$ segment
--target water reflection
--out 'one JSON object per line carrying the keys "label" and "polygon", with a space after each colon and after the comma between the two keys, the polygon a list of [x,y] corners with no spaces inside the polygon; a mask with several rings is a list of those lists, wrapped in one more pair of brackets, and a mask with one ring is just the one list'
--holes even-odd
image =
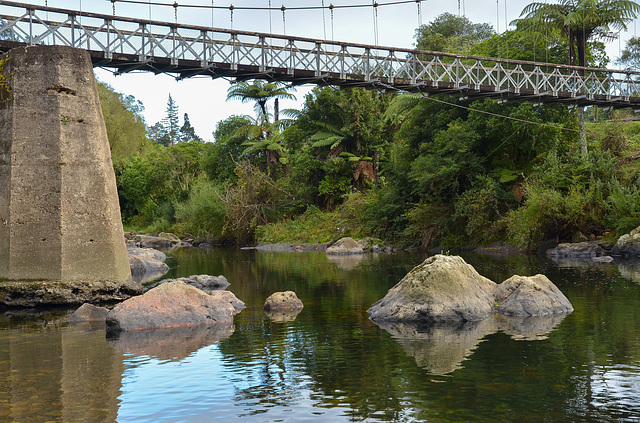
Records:
{"label": "water reflection", "polygon": [[123,354],[141,356],[148,356],[164,360],[181,360],[203,347],[212,345],[231,336],[234,331],[234,325],[216,324],[218,325],[175,328],[168,328],[155,330],[122,332],[117,334],[108,334],[108,344]]}
{"label": "water reflection", "polygon": [[621,276],[630,280],[640,285],[640,263],[634,262],[628,261],[630,262],[624,262],[616,263]]}
{"label": "water reflection", "polygon": [[379,325],[393,336],[402,346],[406,354],[414,358],[418,366],[425,369],[433,375],[444,375],[462,367],[462,363],[472,352],[486,335],[494,333],[498,330],[497,320],[489,318],[478,322],[466,322],[460,325],[453,326],[444,324],[437,324],[426,326],[422,326],[403,323],[397,323],[393,324],[385,323]]}
{"label": "water reflection", "polygon": [[303,309],[286,309],[284,310],[273,310],[265,311],[266,316],[273,322],[283,323],[288,322],[293,322]]}
{"label": "water reflection", "polygon": [[[520,257],[503,259],[464,256],[480,273],[498,282],[512,275],[544,273],[565,293],[575,307],[573,314],[542,319],[516,319],[502,317],[455,328],[440,327],[422,328],[399,326],[382,329],[370,322],[366,310],[425,257],[398,254],[365,257],[355,269],[342,269],[315,252],[283,253],[225,250],[174,251],[171,278],[196,274],[223,274],[231,283],[230,289],[249,306],[235,318],[235,328],[217,333],[215,329],[138,333],[107,339],[104,330],[79,331],[65,323],[69,313],[0,313],[0,421],[25,422],[55,421],[60,422],[93,421],[99,422],[220,421],[265,422],[285,421],[378,422],[423,421],[453,422],[536,421],[640,421],[640,407],[637,402],[640,367],[640,288],[613,265],[599,265],[594,268],[565,268],[537,258]],[[287,322],[272,321],[261,308],[270,293],[293,289],[305,304],[304,312]]]}
{"label": "water reflection", "polygon": [[357,268],[360,263],[364,260],[365,256],[364,254],[349,254],[347,255],[327,255],[327,259],[329,262],[334,264],[341,269],[348,270],[352,270]]}
{"label": "water reflection", "polygon": [[[25,330],[24,326],[0,331],[0,385],[7,389],[0,399],[0,421],[28,422],[58,421],[67,422],[85,421],[106,422],[116,420],[124,367],[122,356],[106,343],[104,331],[79,331],[66,326],[66,315],[59,317],[54,315],[32,315],[36,320],[27,324],[35,330]],[[29,314],[20,316],[30,322]],[[7,315],[2,323],[5,327]]]}
{"label": "water reflection", "polygon": [[390,333],[393,338],[397,340],[407,354],[415,359],[417,365],[434,375],[444,375],[461,368],[463,363],[484,339],[488,335],[501,331],[509,335],[515,340],[524,340],[533,341],[546,339],[549,333],[564,319],[566,315],[559,315],[524,317],[506,316],[495,315],[477,322],[466,322],[454,325],[446,324],[421,325],[404,323],[377,323],[380,327]]}

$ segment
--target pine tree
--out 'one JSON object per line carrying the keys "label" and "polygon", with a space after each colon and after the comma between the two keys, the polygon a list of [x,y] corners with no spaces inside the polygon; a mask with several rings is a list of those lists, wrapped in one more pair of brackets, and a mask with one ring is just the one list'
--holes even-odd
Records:
{"label": "pine tree", "polygon": [[196,135],[194,127],[191,125],[189,117],[187,113],[184,113],[183,124],[180,130],[180,138],[182,142],[203,141],[198,135]]}
{"label": "pine tree", "polygon": [[170,146],[174,146],[176,142],[180,142],[180,132],[178,111],[178,107],[175,102],[169,93],[168,101],[167,103],[166,116],[162,122],[165,132],[168,138],[168,143]]}

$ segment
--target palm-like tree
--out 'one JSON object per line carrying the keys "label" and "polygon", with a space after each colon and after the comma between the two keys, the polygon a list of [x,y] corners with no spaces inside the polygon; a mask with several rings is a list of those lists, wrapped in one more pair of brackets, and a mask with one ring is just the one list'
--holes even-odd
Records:
{"label": "palm-like tree", "polygon": [[270,99],[274,99],[274,120],[279,121],[279,99],[295,99],[295,96],[289,92],[293,88],[287,87],[282,83],[278,82],[269,82],[262,80],[255,80],[251,83],[244,81],[238,82],[228,89],[227,100],[232,99],[239,99],[244,103],[246,102],[255,101],[257,110],[264,120],[267,120],[269,115],[268,112],[267,103]]}
{"label": "palm-like tree", "polygon": [[284,136],[283,131],[294,122],[289,119],[284,119],[276,121],[272,123],[268,121],[268,115],[256,119],[247,115],[241,117],[246,123],[233,132],[233,136],[241,136],[247,139],[243,144],[246,148],[242,154],[246,156],[264,156],[266,163],[266,168],[269,172],[271,168],[279,163],[286,164],[286,156],[287,152],[282,143]]}
{"label": "palm-like tree", "polygon": [[[569,65],[586,66],[587,42],[593,39],[611,40],[616,38],[616,32],[627,28],[627,24],[637,17],[640,12],[640,5],[632,0],[561,0],[556,4],[534,2],[525,7],[521,14],[521,19],[514,21],[532,29],[541,25],[549,25],[558,29],[569,39]],[[584,107],[580,106],[578,110],[578,118],[580,133],[580,146],[583,157],[587,157],[587,150],[586,135],[584,129]]]}
{"label": "palm-like tree", "polygon": [[561,0],[556,4],[533,2],[524,8],[518,21],[532,28],[541,24],[552,26],[560,30],[563,35],[568,37],[570,46],[569,59],[569,65],[586,66],[586,50],[587,42],[596,39],[608,41],[617,38],[618,31],[627,29],[627,24],[637,17],[640,12],[640,5],[632,0]]}

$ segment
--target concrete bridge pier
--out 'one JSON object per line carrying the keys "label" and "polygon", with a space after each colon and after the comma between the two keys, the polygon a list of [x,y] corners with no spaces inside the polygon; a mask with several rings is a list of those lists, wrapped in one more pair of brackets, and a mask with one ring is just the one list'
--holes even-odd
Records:
{"label": "concrete bridge pier", "polygon": [[13,49],[0,57],[0,302],[9,305],[69,304],[105,300],[124,299],[141,291],[141,285],[132,282],[123,231],[111,156],[90,57],[86,51],[63,46],[32,46]]}

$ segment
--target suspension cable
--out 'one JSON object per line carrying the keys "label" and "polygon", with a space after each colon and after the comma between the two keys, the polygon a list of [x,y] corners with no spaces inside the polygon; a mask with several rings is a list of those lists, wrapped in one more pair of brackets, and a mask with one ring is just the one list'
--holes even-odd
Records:
{"label": "suspension cable", "polygon": [[[358,4],[341,5],[325,6],[304,6],[288,7],[287,10],[305,10],[334,9],[361,8],[398,5],[426,1],[424,0],[398,0],[394,1],[382,3]],[[156,6],[169,6],[173,7],[175,3],[166,3],[148,0],[150,1],[148,3],[143,0],[115,0],[115,2],[134,4],[148,4]],[[231,6],[223,6],[196,4],[179,4],[179,7],[184,8],[226,9]],[[234,6],[234,9],[239,10],[280,10],[280,7],[273,6],[269,7]]]}
{"label": "suspension cable", "polygon": [[509,59],[509,50],[508,31],[508,27],[507,8],[507,0],[504,0],[504,9],[505,29],[505,37],[506,51],[507,59]]}
{"label": "suspension cable", "polygon": [[285,11],[286,9],[284,5],[282,5],[281,9],[282,13],[283,29],[283,34],[286,35],[286,24]]}
{"label": "suspension cable", "polygon": [[329,7],[331,16],[331,38],[333,42],[334,40],[334,5],[331,3]]}
{"label": "suspension cable", "polygon": [[375,0],[372,0],[373,8],[373,19],[374,39],[374,44],[376,45],[380,44],[378,42],[378,14],[377,10],[378,4]]}
{"label": "suspension cable", "polygon": [[269,33],[273,33],[272,28],[272,15],[271,0],[268,1],[269,9],[268,7],[269,17]]}
{"label": "suspension cable", "polygon": [[326,30],[325,11],[325,5],[324,0],[321,1],[322,7],[322,14],[323,30],[323,34],[324,38],[322,39],[326,40],[327,38]]}

